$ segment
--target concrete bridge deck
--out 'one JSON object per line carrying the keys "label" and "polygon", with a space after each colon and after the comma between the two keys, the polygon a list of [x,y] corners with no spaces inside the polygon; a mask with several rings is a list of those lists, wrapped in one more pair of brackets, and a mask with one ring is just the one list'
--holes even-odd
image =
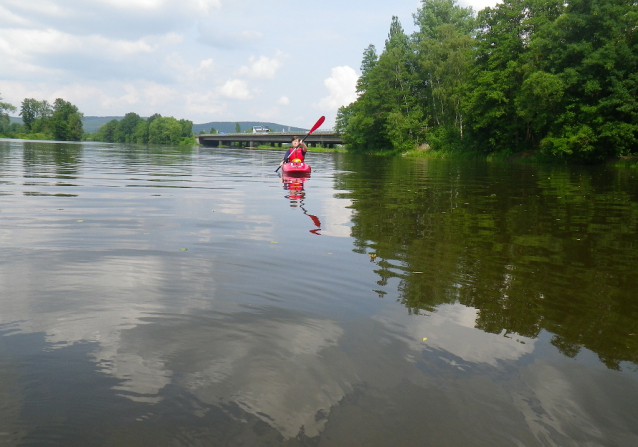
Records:
{"label": "concrete bridge deck", "polygon": [[[255,147],[268,144],[274,147],[281,147],[289,145],[293,136],[298,136],[302,139],[306,134],[290,132],[269,132],[267,133],[238,133],[219,135],[221,134],[203,134],[197,135],[197,139],[198,143],[208,147],[215,147],[230,146],[235,143],[241,147]],[[305,143],[310,147],[322,146],[328,148],[333,148],[337,145],[342,144],[342,138],[333,131],[317,131],[305,138]]]}

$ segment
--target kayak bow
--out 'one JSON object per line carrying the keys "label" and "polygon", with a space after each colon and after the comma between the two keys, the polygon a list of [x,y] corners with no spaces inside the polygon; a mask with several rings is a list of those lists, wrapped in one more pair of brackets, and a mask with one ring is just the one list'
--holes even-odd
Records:
{"label": "kayak bow", "polygon": [[284,163],[282,169],[284,173],[291,174],[309,174],[311,171],[311,166],[304,162],[288,162]]}

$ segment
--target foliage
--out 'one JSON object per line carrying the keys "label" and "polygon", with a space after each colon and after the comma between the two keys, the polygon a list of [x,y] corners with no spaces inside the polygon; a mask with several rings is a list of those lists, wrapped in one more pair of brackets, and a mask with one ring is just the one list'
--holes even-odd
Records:
{"label": "foliage", "polygon": [[0,94],[0,133],[8,132],[10,127],[9,112],[14,112],[17,110],[16,107],[11,104],[6,102],[2,102],[2,97]]}
{"label": "foliage", "polygon": [[51,133],[51,120],[53,113],[53,108],[46,100],[38,101],[33,98],[25,98],[22,103],[20,113],[27,133]]}
{"label": "foliage", "polygon": [[84,134],[82,121],[83,115],[76,106],[58,97],[52,106],[46,100],[40,101],[33,98],[26,98],[22,101],[20,112],[24,125],[9,122],[8,112],[15,112],[16,108],[11,104],[0,102],[0,133],[5,133],[13,137],[36,139],[54,139],[60,141],[79,141],[83,139],[96,141],[125,143],[191,145],[196,144],[191,121],[183,119],[178,120],[172,117],[164,117],[156,113],[145,119],[132,112],[126,114],[121,120],[113,119],[105,123],[93,134]]}
{"label": "foliage", "polygon": [[159,114],[155,114],[145,120],[135,113],[131,112],[126,114],[124,118],[120,120],[113,119],[102,126],[96,133],[91,136],[92,140],[107,142],[128,143],[135,143],[144,144],[148,143],[157,144],[169,144],[173,145],[184,144],[195,144],[192,129],[193,125],[191,121],[182,119],[178,120],[172,117],[163,117]]}
{"label": "foliage", "polygon": [[361,69],[362,75],[357,85],[359,96],[358,100],[348,106],[341,108],[338,113],[336,127],[337,131],[343,134],[344,142],[349,149],[369,152],[386,150],[401,151],[411,147],[422,139],[421,125],[422,114],[415,96],[416,90],[415,64],[409,38],[405,33],[397,17],[393,17],[389,33],[383,53],[377,59],[375,47],[371,45],[365,50]]}
{"label": "foliage", "polygon": [[357,100],[339,110],[335,126],[350,151],[391,152],[410,150],[426,142],[435,150],[461,151],[470,149],[478,153],[512,154],[534,150],[548,157],[591,162],[638,152],[638,3],[624,0],[572,0],[509,0],[475,14],[472,9],[458,6],[455,0],[422,0],[414,19],[417,30],[411,37],[406,36],[397,18],[393,17],[388,38],[380,55],[372,44],[364,51]]}

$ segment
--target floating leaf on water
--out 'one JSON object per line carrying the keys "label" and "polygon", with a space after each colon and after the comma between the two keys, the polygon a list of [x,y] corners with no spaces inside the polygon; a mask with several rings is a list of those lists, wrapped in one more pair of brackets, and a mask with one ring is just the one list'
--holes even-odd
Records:
{"label": "floating leaf on water", "polygon": [[272,241],[269,243],[274,244],[278,243],[276,242],[278,241]]}
{"label": "floating leaf on water", "polygon": [[181,248],[182,251],[187,251],[187,248]]}
{"label": "floating leaf on water", "polygon": [[423,337],[422,341],[427,341],[427,337]]}
{"label": "floating leaf on water", "polygon": [[85,221],[83,220],[77,220],[77,222],[81,223]]}

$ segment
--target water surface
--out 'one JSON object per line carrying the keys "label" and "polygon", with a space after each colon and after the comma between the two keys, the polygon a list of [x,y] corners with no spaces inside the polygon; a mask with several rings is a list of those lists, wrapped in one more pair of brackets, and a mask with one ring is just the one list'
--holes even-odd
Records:
{"label": "water surface", "polygon": [[72,144],[2,140],[0,148],[0,440],[7,445],[244,445],[629,446],[638,445],[638,183],[636,170],[604,167],[549,167],[467,161],[413,160],[311,153],[312,176],[302,181],[280,177],[274,172],[283,153],[240,149],[149,147],[92,143]]}

